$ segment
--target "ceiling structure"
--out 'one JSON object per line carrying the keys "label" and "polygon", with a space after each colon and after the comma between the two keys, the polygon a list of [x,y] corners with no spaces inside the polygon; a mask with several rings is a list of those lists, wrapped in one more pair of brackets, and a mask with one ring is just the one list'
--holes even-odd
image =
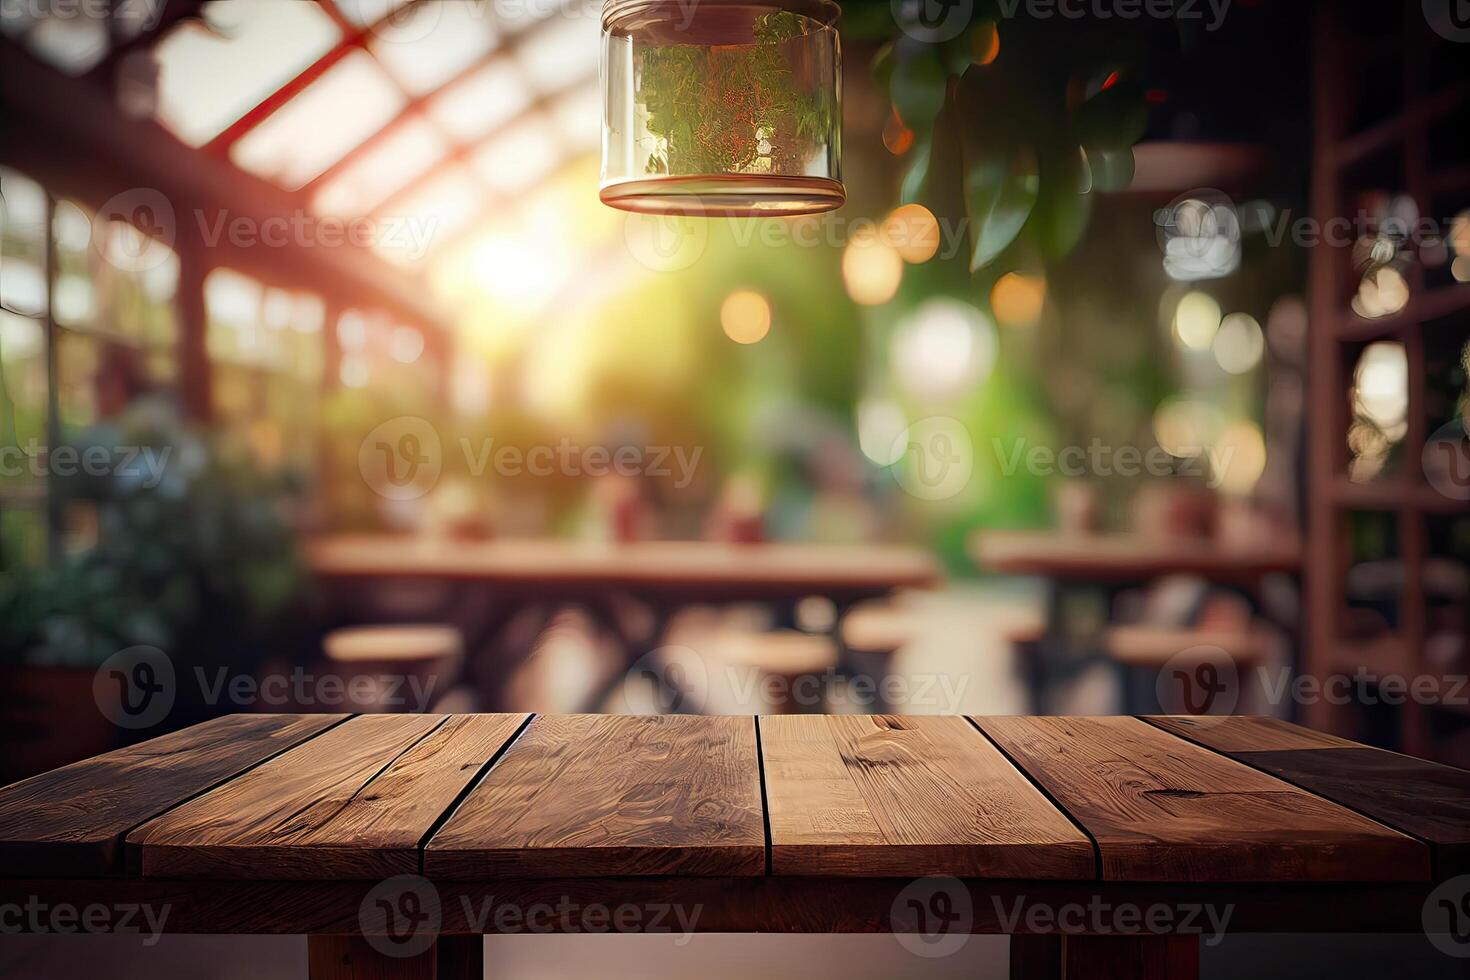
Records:
{"label": "ceiling structure", "polygon": [[188,145],[274,184],[312,214],[337,218],[368,217],[385,224],[410,219],[433,229],[429,249],[404,249],[399,236],[376,236],[373,250],[393,263],[414,268],[461,240],[489,217],[516,204],[537,183],[596,150],[601,134],[597,80],[599,6],[591,0],[462,0],[114,0],[111,21],[79,16],[36,16],[24,5],[0,24],[5,34],[68,75],[95,76],[112,86],[123,112],[152,117]]}

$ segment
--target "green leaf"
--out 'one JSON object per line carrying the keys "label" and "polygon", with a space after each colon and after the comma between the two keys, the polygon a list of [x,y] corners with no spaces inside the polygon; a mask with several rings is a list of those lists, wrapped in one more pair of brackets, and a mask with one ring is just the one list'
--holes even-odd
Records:
{"label": "green leaf", "polygon": [[989,264],[1014,242],[1032,215],[1038,199],[1040,182],[1035,170],[1022,159],[1019,166],[1014,166],[1010,153],[989,153],[985,159],[971,167],[966,176],[965,198],[972,226],[972,252],[970,266],[972,272]]}
{"label": "green leaf", "polygon": [[1139,141],[1146,131],[1148,115],[1147,104],[1135,86],[1125,82],[1104,90],[1081,104],[1073,115],[1073,129],[1077,141],[1086,146],[1115,150],[1130,147]]}
{"label": "green leaf", "polygon": [[1087,163],[1091,176],[1092,188],[1097,191],[1106,192],[1118,192],[1127,190],[1131,183],[1135,170],[1135,161],[1132,147],[1115,150],[1090,147],[1085,149]]}
{"label": "green leaf", "polygon": [[908,58],[900,58],[895,65],[890,86],[891,98],[904,124],[917,132],[930,128],[944,104],[947,77],[932,48]]}
{"label": "green leaf", "polygon": [[929,134],[917,138],[912,154],[910,165],[903,179],[899,200],[904,204],[918,202],[929,172],[932,150],[932,140]]}
{"label": "green leaf", "polygon": [[874,57],[871,68],[874,81],[880,90],[889,90],[895,65],[895,45],[890,41],[882,47]]}
{"label": "green leaf", "polygon": [[1054,258],[1067,254],[1078,242],[1086,227],[1092,204],[1092,196],[1088,191],[1090,182],[1080,149],[1074,145],[1054,150],[1040,157],[1042,189],[1036,204],[1036,241],[1044,256]]}

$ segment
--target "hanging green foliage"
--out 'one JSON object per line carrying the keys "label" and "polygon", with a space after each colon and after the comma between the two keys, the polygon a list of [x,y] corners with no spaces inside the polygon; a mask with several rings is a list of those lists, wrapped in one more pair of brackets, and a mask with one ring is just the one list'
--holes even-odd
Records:
{"label": "hanging green foliage", "polygon": [[[902,201],[928,203],[962,196],[971,236],[970,269],[980,270],[1013,253],[1052,259],[1070,252],[1086,229],[1095,192],[1125,190],[1133,177],[1133,146],[1144,134],[1148,110],[1139,78],[1145,36],[1138,24],[1115,20],[1028,17],[1013,1],[983,0],[930,9],[919,3],[857,0],[844,4],[844,30],[851,36],[892,38],[874,58],[873,78],[888,94],[898,121],[915,135],[900,193]],[[940,167],[935,161],[953,154],[935,150],[941,144],[955,144],[959,165]]]}

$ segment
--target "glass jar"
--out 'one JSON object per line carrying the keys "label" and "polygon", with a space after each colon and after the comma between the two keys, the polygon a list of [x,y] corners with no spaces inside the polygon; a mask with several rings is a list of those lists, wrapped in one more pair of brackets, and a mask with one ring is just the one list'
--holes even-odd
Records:
{"label": "glass jar", "polygon": [[721,216],[807,215],[836,208],[846,200],[840,173],[840,49],[836,23],[840,8],[830,0],[607,0],[603,10],[601,65],[605,112],[600,199],[613,207],[642,213]]}

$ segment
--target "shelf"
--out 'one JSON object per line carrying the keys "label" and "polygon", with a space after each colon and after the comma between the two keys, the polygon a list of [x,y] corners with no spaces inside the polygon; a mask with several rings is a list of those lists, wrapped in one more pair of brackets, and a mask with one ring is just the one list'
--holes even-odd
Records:
{"label": "shelf", "polygon": [[1442,89],[1403,112],[1340,140],[1333,149],[1332,160],[1339,171],[1353,166],[1395,145],[1409,132],[1425,127],[1442,116],[1454,111],[1470,96],[1470,83],[1460,83]]}
{"label": "shelf", "polygon": [[1406,482],[1400,478],[1389,478],[1366,483],[1355,483],[1340,475],[1332,484],[1330,490],[1333,502],[1340,507],[1356,510],[1389,511],[1397,512],[1407,509],[1426,514],[1445,514],[1470,513],[1470,503],[1446,497],[1428,485]]}
{"label": "shelf", "polygon": [[1407,645],[1401,636],[1390,633],[1370,638],[1339,640],[1334,646],[1331,661],[1331,671],[1351,674],[1360,668],[1379,677],[1387,674],[1407,674],[1415,670]]}
{"label": "shelf", "polygon": [[1457,284],[1427,291],[1412,299],[1403,310],[1391,316],[1375,319],[1366,319],[1358,316],[1350,310],[1342,312],[1336,326],[1336,338],[1343,341],[1366,341],[1400,334],[1412,326],[1439,319],[1470,308],[1470,284]]}

